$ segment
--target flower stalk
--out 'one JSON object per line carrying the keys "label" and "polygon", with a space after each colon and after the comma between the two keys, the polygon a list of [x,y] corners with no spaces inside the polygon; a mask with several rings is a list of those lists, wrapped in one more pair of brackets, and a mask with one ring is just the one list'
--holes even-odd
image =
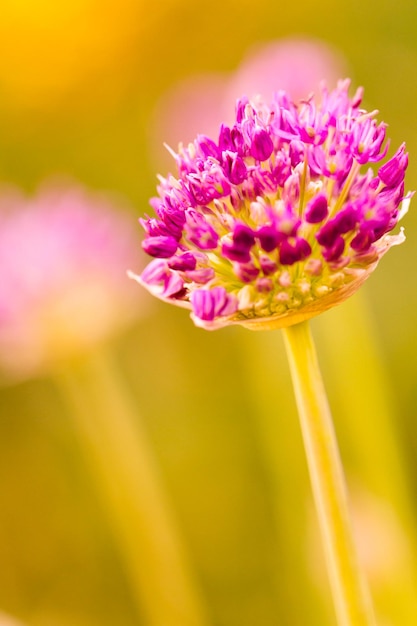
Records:
{"label": "flower stalk", "polygon": [[298,409],[315,503],[324,546],[325,555],[338,623],[339,626],[375,626],[375,620],[367,586],[361,572],[355,548],[348,507],[347,490],[330,411],[308,322],[302,322],[283,330]]}
{"label": "flower stalk", "polygon": [[56,376],[56,381],[71,411],[81,445],[90,464],[95,484],[113,529],[130,584],[133,598],[147,626],[207,626],[206,617],[172,513],[163,488],[157,465],[144,428],[124,380],[110,356],[97,350],[76,367],[64,367]]}

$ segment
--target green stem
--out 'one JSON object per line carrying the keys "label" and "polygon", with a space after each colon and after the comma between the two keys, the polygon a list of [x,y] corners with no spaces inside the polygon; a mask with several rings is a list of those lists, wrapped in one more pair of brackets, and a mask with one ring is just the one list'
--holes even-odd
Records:
{"label": "green stem", "polygon": [[120,373],[106,354],[95,352],[76,367],[62,369],[55,378],[71,410],[80,440],[92,469],[98,491],[107,510],[131,585],[133,595],[140,613],[144,615],[146,625],[154,626],[203,626],[207,624],[178,534],[162,488],[157,465],[133,401]]}
{"label": "green stem", "polygon": [[346,487],[330,411],[308,322],[302,323],[283,329],[286,347],[289,360],[315,502],[323,541],[329,577],[339,626],[372,626],[376,624],[368,591],[360,570],[354,544],[348,508]]}

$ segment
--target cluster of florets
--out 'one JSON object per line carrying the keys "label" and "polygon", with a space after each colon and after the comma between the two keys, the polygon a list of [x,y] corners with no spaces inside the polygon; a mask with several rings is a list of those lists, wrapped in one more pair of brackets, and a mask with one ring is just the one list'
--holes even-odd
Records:
{"label": "cluster of florets", "polygon": [[389,246],[402,241],[404,235],[388,236],[400,217],[399,207],[404,198],[404,177],[409,158],[404,145],[375,173],[365,165],[383,160],[387,152],[386,125],[375,120],[376,110],[369,113],[360,108],[362,89],[349,99],[348,93],[349,81],[342,81],[333,92],[323,88],[320,104],[312,96],[296,106],[284,92],[278,92],[269,106],[261,101],[251,102],[245,97],[237,102],[236,121],[232,127],[222,124],[217,142],[201,135],[187,147],[180,146],[176,159],[179,177],[160,178],[159,197],[151,200],[156,216],[140,220],[147,234],[142,247],[153,259],[138,279],[156,296],[191,309],[195,323],[207,328],[216,328],[231,323],[240,323],[252,328],[293,324],[332,306],[357,289]]}

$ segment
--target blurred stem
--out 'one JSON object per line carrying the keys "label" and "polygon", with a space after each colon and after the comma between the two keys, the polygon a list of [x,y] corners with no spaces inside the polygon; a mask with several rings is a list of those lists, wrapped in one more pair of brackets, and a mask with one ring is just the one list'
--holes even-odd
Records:
{"label": "blurred stem", "polygon": [[114,530],[139,611],[143,613],[147,626],[203,626],[207,624],[187,561],[164,494],[157,466],[139,415],[124,379],[108,354],[96,351],[75,367],[63,369],[57,375],[57,382],[71,410],[81,443],[92,470],[97,487]]}
{"label": "blurred stem", "polygon": [[324,547],[329,577],[339,626],[371,626],[375,624],[371,602],[366,585],[361,573],[354,544],[348,508],[346,486],[331,415],[308,322],[303,322],[283,330],[298,409],[312,486]]}

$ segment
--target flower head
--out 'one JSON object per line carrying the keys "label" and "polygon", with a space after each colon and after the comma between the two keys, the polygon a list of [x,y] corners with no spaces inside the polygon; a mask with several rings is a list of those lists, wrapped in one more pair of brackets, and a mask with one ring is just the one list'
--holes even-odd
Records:
{"label": "flower head", "polygon": [[18,377],[33,375],[62,359],[70,357],[104,340],[140,314],[143,299],[132,290],[126,278],[126,267],[134,261],[140,259],[131,231],[129,214],[116,210],[114,205],[103,195],[89,193],[78,187],[63,187],[49,184],[32,198],[25,197],[17,190],[0,192],[0,366],[9,376]]}
{"label": "flower head", "polygon": [[179,177],[160,178],[159,196],[151,202],[157,216],[140,220],[147,234],[142,247],[153,259],[138,279],[150,292],[164,300],[190,309],[195,323],[207,329],[215,329],[230,324],[241,324],[253,329],[273,328],[292,325],[328,309],[355,292],[373,270],[384,253],[393,245],[403,242],[404,234],[388,235],[408,206],[408,196],[404,201],[404,178],[409,158],[403,144],[391,159],[375,171],[369,166],[382,160],[387,154],[386,125],[375,120],[376,111],[368,113],[360,107],[362,95],[360,88],[351,99],[348,94],[349,80],[344,80],[332,92],[323,87],[319,103],[312,96],[296,105],[285,92],[278,92],[269,106],[260,100],[253,101],[243,98],[237,102],[235,124],[222,125],[216,141],[201,135],[187,147],[180,146],[176,159]]}

